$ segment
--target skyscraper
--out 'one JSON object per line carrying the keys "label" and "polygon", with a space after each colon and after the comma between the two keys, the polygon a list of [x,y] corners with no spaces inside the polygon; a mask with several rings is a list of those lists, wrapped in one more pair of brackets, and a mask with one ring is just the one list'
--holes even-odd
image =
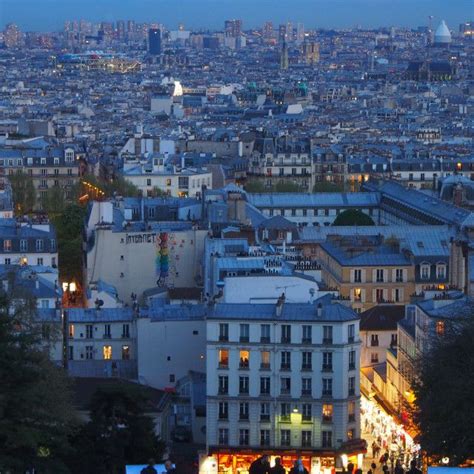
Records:
{"label": "skyscraper", "polygon": [[269,39],[273,37],[273,24],[270,20],[269,22],[265,22],[263,28],[263,36],[265,39]]}
{"label": "skyscraper", "polygon": [[288,54],[288,46],[286,42],[284,42],[282,46],[280,58],[280,69],[285,70],[289,69],[288,68],[289,61]]}
{"label": "skyscraper", "polygon": [[234,19],[230,20],[226,20],[225,23],[225,35],[228,37],[237,38],[241,35],[242,29],[242,20],[238,19]]}
{"label": "skyscraper", "polygon": [[154,55],[160,55],[161,53],[161,30],[156,28],[150,28],[148,31],[148,50],[149,54]]}

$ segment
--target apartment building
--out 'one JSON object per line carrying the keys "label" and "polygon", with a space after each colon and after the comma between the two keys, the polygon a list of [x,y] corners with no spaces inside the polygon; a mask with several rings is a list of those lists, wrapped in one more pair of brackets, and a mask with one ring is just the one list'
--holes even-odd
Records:
{"label": "apartment building", "polygon": [[217,304],[210,311],[207,318],[207,435],[208,452],[219,471],[236,472],[236,464],[245,471],[262,450],[271,455],[281,456],[286,469],[300,455],[308,471],[321,472],[341,465],[341,456],[345,455],[360,466],[365,443],[360,441],[359,400],[359,366],[360,352],[359,321],[357,313],[325,296],[313,304],[285,303],[283,296],[276,304]]}
{"label": "apartment building", "polygon": [[378,235],[366,236],[342,236],[329,236],[328,240],[316,246],[316,259],[322,268],[322,278],[330,288],[335,288],[339,290],[341,296],[350,300],[355,311],[361,312],[381,303],[390,303],[403,305],[408,303],[410,296],[415,292],[415,267],[409,255],[400,250],[399,242],[390,240]]}

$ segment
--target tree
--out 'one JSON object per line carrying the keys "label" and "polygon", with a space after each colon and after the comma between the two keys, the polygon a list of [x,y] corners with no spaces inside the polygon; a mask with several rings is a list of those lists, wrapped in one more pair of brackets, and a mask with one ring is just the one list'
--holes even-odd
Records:
{"label": "tree", "polygon": [[244,187],[246,192],[251,193],[265,193],[266,191],[264,184],[260,181],[256,180],[248,180]]}
{"label": "tree", "polygon": [[353,209],[349,209],[340,213],[336,218],[332,225],[335,226],[371,226],[375,225],[371,217],[359,210]]}
{"label": "tree", "polygon": [[93,396],[90,408],[90,421],[78,432],[73,441],[76,451],[70,460],[69,464],[73,473],[92,472],[96,474],[113,474],[123,472],[123,465],[142,463],[151,458],[160,459],[164,451],[164,444],[159,441],[154,431],[154,424],[152,419],[143,413],[149,402],[145,387],[130,383],[118,382],[111,385],[104,385],[97,390]]}
{"label": "tree", "polygon": [[61,214],[54,216],[52,220],[55,226],[57,234],[59,259],[59,269],[62,280],[69,281],[82,281],[82,245],[83,241],[82,236],[85,216],[87,211],[85,207],[73,204],[67,206]]}
{"label": "tree", "polygon": [[273,189],[273,192],[280,193],[297,193],[302,192],[302,188],[297,184],[289,181],[285,182],[281,181],[276,184]]}
{"label": "tree", "polygon": [[[126,197],[137,197],[141,196],[141,192],[137,186],[132,183],[121,176],[117,177],[112,180],[106,180],[99,178],[94,175],[87,175],[83,177],[82,181],[90,184],[97,187],[105,193],[105,197],[109,198],[115,196],[113,195],[118,195]],[[94,199],[97,196],[93,196]],[[86,189],[87,192],[87,186]]]}
{"label": "tree", "polygon": [[17,293],[12,285],[15,278],[11,278],[8,295],[3,292],[0,296],[0,472],[22,472],[33,467],[39,472],[50,473],[65,473],[69,472],[62,460],[70,448],[68,437],[72,430],[74,422],[70,393],[65,373],[51,362],[44,347],[41,332],[36,313],[36,302],[31,296]]}
{"label": "tree", "polygon": [[474,316],[463,319],[457,319],[455,323],[445,324],[442,335],[433,335],[429,350],[424,352],[418,363],[417,372],[418,376],[413,387],[415,398],[414,420],[420,430],[419,441],[422,447],[430,456],[449,457],[451,465],[459,465],[474,455],[474,410],[472,405],[474,398]]}
{"label": "tree", "polygon": [[36,201],[36,191],[31,177],[21,172],[13,175],[9,175],[9,180],[12,187],[13,201],[17,210],[21,213],[27,214],[32,211]]}
{"label": "tree", "polygon": [[343,184],[335,183],[324,181],[315,184],[313,188],[313,192],[316,193],[320,193],[324,192],[329,193],[335,193],[344,192],[344,186]]}
{"label": "tree", "polygon": [[65,193],[64,189],[59,186],[53,186],[47,190],[46,195],[42,200],[42,208],[51,216],[62,213],[64,210],[66,205],[65,200]]}

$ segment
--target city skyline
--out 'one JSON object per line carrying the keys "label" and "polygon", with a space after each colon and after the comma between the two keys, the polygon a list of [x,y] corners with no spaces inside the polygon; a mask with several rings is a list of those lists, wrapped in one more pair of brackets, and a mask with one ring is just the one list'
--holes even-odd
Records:
{"label": "city skyline", "polygon": [[[433,15],[435,22],[444,19],[452,29],[456,30],[459,23],[469,20],[473,9],[469,0],[457,0],[448,4],[439,0],[432,1],[422,0],[398,0],[394,2],[386,0],[298,0],[294,1],[280,0],[276,6],[269,0],[258,0],[258,7],[250,0],[241,0],[237,5],[227,0],[219,2],[215,0],[181,0],[177,2],[169,0],[138,0],[134,2],[127,0],[121,1],[119,5],[111,0],[96,2],[85,0],[80,3],[66,3],[59,0],[44,0],[40,2],[31,0],[4,0],[0,8],[0,28],[9,23],[16,23],[22,30],[47,31],[56,31],[62,29],[64,21],[82,18],[89,21],[115,21],[123,19],[131,19],[141,22],[151,22],[158,21],[172,28],[183,22],[188,28],[222,28],[223,22],[226,18],[237,17],[243,20],[245,29],[260,26],[264,21],[283,22],[288,20],[304,22],[308,28],[345,28],[357,26],[372,28],[383,26],[415,27],[428,24],[428,15]],[[203,9],[207,10],[204,23],[201,14]]]}

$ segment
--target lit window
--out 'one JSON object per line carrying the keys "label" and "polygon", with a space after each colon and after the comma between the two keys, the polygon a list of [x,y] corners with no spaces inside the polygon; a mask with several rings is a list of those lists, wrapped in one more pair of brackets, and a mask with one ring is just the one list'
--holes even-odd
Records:
{"label": "lit window", "polygon": [[69,324],[69,336],[70,338],[74,338],[75,329],[74,324]]}
{"label": "lit window", "polygon": [[240,354],[239,365],[240,368],[248,368],[249,366],[249,351],[245,350],[240,350]]}
{"label": "lit window", "polygon": [[222,368],[228,368],[229,358],[229,351],[227,350],[219,350],[219,367]]}
{"label": "lit window", "polygon": [[436,333],[439,335],[444,335],[445,329],[445,325],[443,321],[437,321],[436,324]]}
{"label": "lit window", "polygon": [[261,368],[264,369],[269,369],[270,367],[270,352],[268,351],[262,351],[261,354]]}
{"label": "lit window", "polygon": [[322,413],[322,418],[324,422],[330,422],[332,421],[333,413],[333,405],[331,404],[323,404]]}
{"label": "lit window", "polygon": [[103,346],[103,356],[104,360],[108,360],[112,359],[112,346],[108,345],[104,345],[106,346]]}
{"label": "lit window", "polygon": [[362,292],[361,288],[354,288],[354,301],[361,301],[362,297]]}
{"label": "lit window", "polygon": [[169,186],[171,186],[171,179],[168,178],[166,181],[166,185]]}

